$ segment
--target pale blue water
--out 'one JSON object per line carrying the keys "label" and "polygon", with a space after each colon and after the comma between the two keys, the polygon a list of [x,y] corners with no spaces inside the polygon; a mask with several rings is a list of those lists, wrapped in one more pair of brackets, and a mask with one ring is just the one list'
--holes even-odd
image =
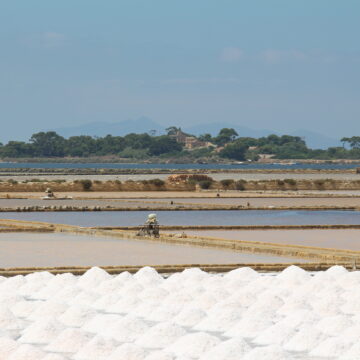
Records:
{"label": "pale blue water", "polygon": [[[156,211],[160,224],[167,225],[297,225],[338,224],[360,224],[360,212],[354,211],[307,211],[303,210],[297,211],[263,210],[219,211]],[[115,212],[53,212],[41,213],[37,212],[29,213],[0,213],[0,218],[35,221],[84,226],[132,226],[144,223],[150,211],[119,211]]]}
{"label": "pale blue water", "polygon": [[333,164],[329,163],[323,164],[307,164],[303,163],[285,164],[259,164],[255,163],[237,164],[155,164],[136,164],[130,163],[126,164],[114,163],[53,163],[12,163],[4,162],[0,164],[0,168],[24,168],[47,169],[57,169],[61,168],[74,169],[102,169],[100,168],[109,169],[175,169],[179,170],[186,169],[228,169],[284,169],[282,170],[291,169],[352,169],[360,166],[360,162],[357,164]]}

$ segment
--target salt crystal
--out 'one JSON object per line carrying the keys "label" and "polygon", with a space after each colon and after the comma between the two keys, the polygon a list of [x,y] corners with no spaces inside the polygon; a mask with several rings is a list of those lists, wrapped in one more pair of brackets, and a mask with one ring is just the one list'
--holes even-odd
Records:
{"label": "salt crystal", "polygon": [[143,360],[145,359],[147,354],[146,353],[142,348],[134,344],[124,344],[117,348],[108,358],[110,360],[117,360],[121,359],[132,360]]}
{"label": "salt crystal", "polygon": [[256,348],[247,353],[242,359],[243,360],[258,360],[262,359],[271,360],[290,360],[295,359],[289,353],[285,351],[279,346],[274,345],[270,345],[270,346]]}
{"label": "salt crystal", "polygon": [[54,319],[42,319],[33,323],[25,329],[20,338],[18,342],[27,343],[40,344],[44,344],[48,343],[54,339],[63,331],[64,327],[61,323]]}
{"label": "salt crystal", "polygon": [[291,339],[284,344],[284,349],[291,351],[297,351],[301,352],[310,351],[321,342],[326,339],[326,335],[325,335],[320,331],[315,328],[311,325],[307,325],[302,327],[300,331],[295,334]]}
{"label": "salt crystal", "polygon": [[86,343],[91,339],[92,335],[80,329],[68,328],[61,332],[45,349],[54,352],[69,353],[73,353],[77,351]]}
{"label": "salt crystal", "polygon": [[110,354],[116,350],[117,344],[113,339],[101,337],[102,336],[96,336],[91,340],[84,345],[82,347],[73,357],[76,360],[107,360]]}
{"label": "salt crystal", "polygon": [[68,326],[75,327],[80,327],[84,325],[84,323],[96,315],[96,311],[93,309],[87,306],[81,305],[74,305],[70,307],[59,317],[59,321]]}
{"label": "salt crystal", "polygon": [[98,267],[92,267],[92,268],[86,271],[79,279],[77,283],[77,285],[83,288],[88,289],[94,288],[102,282],[107,280],[111,278],[111,275],[110,275],[104,270]]}
{"label": "salt crystal", "polygon": [[179,339],[173,344],[166,348],[165,347],[165,351],[173,352],[176,356],[186,356],[194,358],[197,358],[201,356],[206,352],[213,348],[220,343],[220,339],[216,337],[203,332],[198,332],[196,333],[190,333],[184,336]]}
{"label": "salt crystal", "polygon": [[169,345],[179,338],[185,335],[186,331],[180,326],[170,322],[163,322],[156,325],[151,328],[135,342],[139,345],[146,348],[162,348]]}
{"label": "salt crystal", "polygon": [[347,339],[342,336],[338,336],[336,337],[331,337],[327,339],[322,342],[317,346],[309,353],[311,356],[328,357],[335,357],[337,358],[349,350],[354,344],[351,339]]}
{"label": "salt crystal", "polygon": [[3,360],[7,360],[10,355],[13,352],[19,347],[18,343],[12,339],[7,337],[0,337],[0,359]]}
{"label": "salt crystal", "polygon": [[251,348],[243,338],[238,337],[223,342],[211,349],[200,357],[200,360],[237,360],[242,358],[245,354],[251,350]]}
{"label": "salt crystal", "polygon": [[45,355],[45,353],[39,349],[31,345],[25,344],[20,346],[14,351],[11,354],[6,360],[38,360],[42,359]]}

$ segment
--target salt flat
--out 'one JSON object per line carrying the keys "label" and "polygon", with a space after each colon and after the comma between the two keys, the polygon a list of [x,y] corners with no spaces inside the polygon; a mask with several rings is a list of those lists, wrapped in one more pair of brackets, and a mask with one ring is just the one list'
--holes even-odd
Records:
{"label": "salt flat", "polygon": [[258,360],[327,359],[354,360],[360,358],[360,271],[349,272],[341,266],[334,266],[325,272],[309,273],[295,266],[291,266],[277,274],[260,274],[249,268],[239,268],[223,275],[210,274],[194,268],[163,278],[153,268],[145,267],[133,275],[125,272],[113,277],[95,266],[79,278],[71,274],[54,275],[43,272],[9,278],[0,277],[0,359],[19,360],[175,360]]}

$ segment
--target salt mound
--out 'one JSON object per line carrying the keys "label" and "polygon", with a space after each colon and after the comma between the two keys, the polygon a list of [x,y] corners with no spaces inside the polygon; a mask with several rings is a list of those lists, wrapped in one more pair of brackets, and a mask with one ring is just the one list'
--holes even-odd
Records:
{"label": "salt mound", "polygon": [[43,358],[40,360],[67,360],[64,357],[59,354],[49,354],[47,355]]}
{"label": "salt mound", "polygon": [[21,275],[19,275],[12,277],[8,278],[0,284],[0,293],[12,292],[13,293],[24,284],[26,283],[26,282],[25,278]]}
{"label": "salt mound", "polygon": [[277,344],[279,345],[290,340],[291,337],[295,334],[295,330],[291,327],[287,326],[283,324],[278,323],[268,328],[263,332],[258,335],[254,340],[255,344],[266,345],[270,345]]}
{"label": "salt mound", "polygon": [[96,311],[93,309],[87,306],[81,305],[74,305],[70,307],[59,317],[59,321],[68,326],[75,327],[80,327],[84,325],[84,323],[96,315]]}
{"label": "salt mound", "polygon": [[69,301],[67,302],[71,305],[73,304],[82,305],[92,305],[99,297],[100,296],[96,293],[92,291],[83,291],[77,295],[72,299]]}
{"label": "salt mound", "polygon": [[123,318],[122,316],[113,314],[98,314],[86,322],[82,327],[83,330],[88,332],[97,334],[101,333],[105,331],[118,322]]}
{"label": "salt mound", "polygon": [[245,317],[238,323],[223,334],[227,337],[236,337],[241,336],[247,338],[255,338],[265,330],[273,326],[274,322],[268,319],[261,316],[256,317]]}
{"label": "salt mound", "polygon": [[341,333],[345,330],[353,325],[353,323],[349,317],[348,316],[340,315],[336,315],[338,316],[333,316],[324,318],[320,320],[316,327],[325,334],[332,336],[336,336]]}
{"label": "salt mound", "polygon": [[256,348],[247,353],[242,359],[243,360],[258,360],[262,359],[271,360],[289,360],[294,359],[291,355],[283,350],[282,350],[280,346],[272,345],[271,346],[261,347]]}
{"label": "salt mound", "polygon": [[160,351],[156,351],[154,352],[153,352],[144,359],[147,360],[174,360],[174,356],[171,354],[166,352]]}
{"label": "salt mound", "polygon": [[118,321],[117,323],[110,327],[101,334],[105,336],[111,337],[120,342],[130,342],[135,341],[138,337],[142,335],[149,329],[149,325],[142,320],[133,316],[127,315],[127,316]]}
{"label": "salt mound", "polygon": [[200,321],[206,317],[206,312],[202,310],[199,308],[188,306],[190,307],[185,307],[178,315],[174,317],[173,321],[178,324],[182,326],[188,327],[192,327],[199,323]]}
{"label": "salt mound", "polygon": [[93,308],[99,310],[106,310],[110,307],[109,306],[113,305],[119,301],[121,297],[118,294],[111,291],[110,290],[108,294],[105,294],[96,300],[92,305]]}
{"label": "salt mound", "polygon": [[173,303],[175,304],[162,303],[161,305],[156,308],[153,312],[146,317],[147,320],[160,322],[163,321],[171,321],[174,317],[180,313],[183,308],[183,304],[179,304]]}
{"label": "salt mound", "polygon": [[50,301],[42,302],[40,306],[39,304],[36,308],[35,311],[30,314],[27,319],[30,320],[36,320],[40,318],[42,318],[57,317],[64,313],[69,307],[69,306],[64,303],[61,303],[56,301],[48,300]]}
{"label": "salt mound", "polygon": [[242,311],[236,309],[228,308],[221,308],[214,311],[209,312],[209,316],[202,320],[199,324],[194,327],[195,330],[215,332],[221,332],[225,331],[231,327],[236,325],[241,319],[242,315]]}
{"label": "salt mound", "polygon": [[3,330],[16,330],[22,328],[22,322],[17,319],[14,315],[8,308],[4,307],[0,307],[0,329]]}
{"label": "salt mound", "polygon": [[236,281],[240,280],[243,282],[248,282],[252,281],[256,279],[260,276],[256,271],[249,267],[242,267],[231,271],[226,274],[225,273],[224,279],[233,281],[236,280]]}
{"label": "salt mound", "polygon": [[118,278],[111,278],[111,279],[103,281],[97,286],[93,289],[96,293],[103,295],[109,295],[110,293],[117,292],[125,283],[126,282]]}
{"label": "salt mound", "polygon": [[123,271],[125,272],[122,272],[113,279],[115,279],[123,283],[126,283],[127,281],[132,279],[133,277],[133,275],[127,271]]}
{"label": "salt mound", "polygon": [[117,348],[108,358],[110,360],[117,360],[121,359],[132,360],[144,360],[147,354],[146,353],[142,348],[136,345],[132,344],[124,344]]}
{"label": "salt mound", "polygon": [[146,284],[150,285],[161,284],[164,280],[157,272],[154,268],[150,267],[146,266],[148,267],[144,267],[137,271],[137,272],[134,276],[134,278],[142,284]]}
{"label": "salt mound", "polygon": [[13,352],[19,347],[18,343],[12,339],[7,337],[0,337],[0,359],[3,360],[7,360],[10,355]]}
{"label": "salt mound", "polygon": [[59,274],[55,276],[49,281],[48,281],[46,286],[43,287],[36,292],[30,296],[34,299],[41,299],[45,300],[49,299],[57,292],[62,289],[66,286],[73,286],[77,282],[77,278],[71,273],[67,273],[63,274]]}
{"label": "salt mound", "polygon": [[29,274],[25,276],[25,279],[27,283],[31,283],[32,282],[37,283],[41,282],[45,284],[45,283],[49,282],[53,277],[54,279],[54,275],[49,272],[45,271],[38,271]]}
{"label": "salt mound", "polygon": [[143,335],[136,341],[136,344],[146,348],[161,348],[169,345],[178,339],[186,334],[186,331],[181,327],[173,323],[169,322],[164,322],[158,324],[151,328]]}
{"label": "salt mound", "polygon": [[67,302],[72,300],[75,296],[82,292],[82,289],[75,285],[69,285],[71,286],[66,286],[55,292],[49,299],[53,299],[56,301],[57,299],[61,299],[62,302],[67,303]]}
{"label": "salt mound", "polygon": [[11,291],[5,290],[7,291],[0,291],[0,307],[5,307],[10,308],[19,302],[24,300],[26,299],[22,296],[16,294],[16,291]]}
{"label": "salt mound", "polygon": [[23,343],[44,344],[48,343],[54,339],[63,331],[64,327],[61,323],[54,319],[42,319],[35,322],[26,328],[19,339],[19,341]]}
{"label": "salt mound", "polygon": [[327,339],[322,342],[317,346],[309,353],[311,356],[328,357],[335,357],[337,358],[349,350],[353,345],[353,340],[344,338],[343,336],[338,336],[336,337],[332,337]]}
{"label": "salt mound", "polygon": [[211,349],[207,352],[205,352],[203,356],[201,356],[199,360],[237,360],[242,358],[246,352],[250,352],[251,348],[243,338],[235,338],[223,342]]}
{"label": "salt mound", "polygon": [[284,344],[284,349],[290,351],[297,351],[301,352],[310,351],[321,342],[326,339],[326,336],[320,331],[310,325],[306,325],[300,329],[300,331],[295,334],[289,341]]}
{"label": "salt mound", "polygon": [[42,303],[41,301],[28,301],[24,300],[16,303],[10,308],[11,312],[17,317],[21,318],[25,318],[29,317],[31,313],[37,309]]}
{"label": "salt mound", "polygon": [[107,360],[112,352],[115,351],[117,344],[113,339],[105,338],[100,336],[96,336],[91,340],[84,345],[82,347],[73,357],[76,360]]}
{"label": "salt mound", "polygon": [[46,349],[54,352],[71,353],[78,351],[81,347],[91,339],[92,335],[80,329],[68,328],[61,332],[61,334],[56,337],[46,348]]}
{"label": "salt mound", "polygon": [[347,351],[339,357],[339,360],[350,360],[359,359],[360,357],[360,342],[357,342],[348,349],[350,350]]}
{"label": "salt mound", "polygon": [[342,275],[348,273],[347,269],[345,267],[341,266],[335,265],[326,270],[325,273],[326,273],[334,277],[337,277]]}
{"label": "salt mound", "polygon": [[30,345],[25,344],[20,346],[13,352],[11,354],[6,360],[37,360],[41,359],[46,355],[44,352],[37,348],[31,345]]}
{"label": "salt mound", "polygon": [[159,303],[169,295],[169,292],[166,290],[162,288],[158,287],[152,287],[150,288],[146,288],[142,291],[141,295],[141,299],[144,301],[149,301]]}
{"label": "salt mound", "polygon": [[292,313],[288,315],[278,322],[279,323],[286,325],[290,327],[295,328],[299,327],[301,325],[310,325],[312,326],[320,320],[318,319],[320,319],[318,315],[312,311],[305,309],[300,309],[302,310],[297,310]]}
{"label": "salt mound", "polygon": [[138,297],[136,296],[125,296],[120,298],[117,302],[109,306],[105,311],[110,313],[114,313],[123,314],[128,313],[135,309],[141,303]]}
{"label": "salt mound", "polygon": [[194,283],[202,281],[210,276],[209,274],[205,272],[198,268],[190,268],[183,270],[180,274],[180,278],[181,280],[184,284],[189,283]]}
{"label": "salt mound", "polygon": [[98,267],[93,267],[84,273],[79,279],[77,283],[77,285],[83,288],[88,289],[94,288],[102,282],[111,278],[111,275],[109,274],[104,270]]}
{"label": "salt mound", "polygon": [[283,282],[288,284],[297,283],[302,283],[307,281],[311,278],[310,274],[301,268],[293,265],[292,265],[284,269],[278,276],[277,274],[277,279]]}
{"label": "salt mound", "polygon": [[173,344],[166,348],[165,350],[173,353],[177,356],[187,356],[193,358],[197,358],[201,356],[206,352],[213,348],[220,343],[220,339],[216,337],[203,332],[199,332],[197,333],[190,333],[184,336],[179,339]]}

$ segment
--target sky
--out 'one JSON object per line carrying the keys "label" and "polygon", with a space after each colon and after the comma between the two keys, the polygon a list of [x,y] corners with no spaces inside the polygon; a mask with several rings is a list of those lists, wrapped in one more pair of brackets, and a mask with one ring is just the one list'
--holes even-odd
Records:
{"label": "sky", "polygon": [[268,129],[281,133],[289,133],[298,129],[305,129],[333,137],[360,135],[360,0],[303,0],[299,1],[279,0],[151,0],[75,0],[50,1],[46,0],[0,0],[0,122],[2,126],[0,141],[15,139],[27,140],[32,133],[53,128],[68,127],[99,121],[114,122],[134,119],[145,116],[165,126],[174,125],[187,126],[217,122],[232,123],[255,129]]}

